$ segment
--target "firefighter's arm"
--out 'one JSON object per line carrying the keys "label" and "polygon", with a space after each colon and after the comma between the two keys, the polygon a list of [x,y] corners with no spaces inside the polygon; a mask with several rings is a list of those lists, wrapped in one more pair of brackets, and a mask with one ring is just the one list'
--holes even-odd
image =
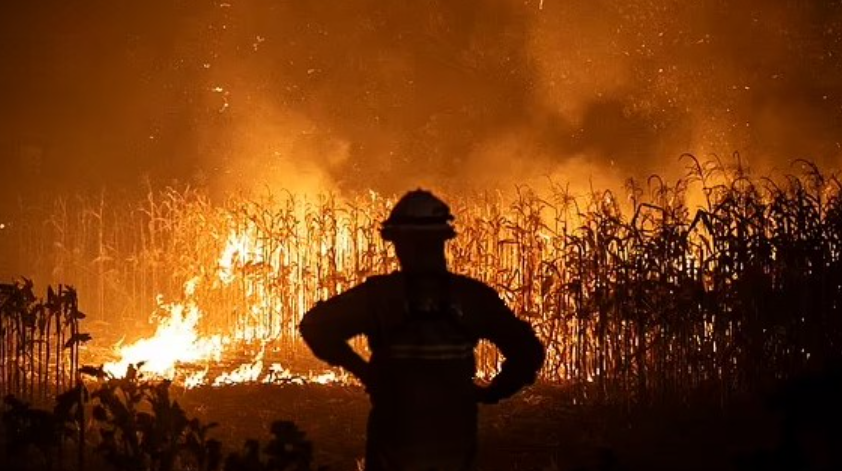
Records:
{"label": "firefighter's arm", "polygon": [[299,327],[302,338],[316,357],[334,366],[342,367],[366,383],[368,374],[368,363],[354,351],[347,341],[353,337],[368,331],[370,322],[365,285],[360,285],[332,298],[318,303],[304,315]]}
{"label": "firefighter's arm", "polygon": [[494,293],[485,309],[482,325],[482,337],[492,342],[500,351],[504,357],[500,372],[494,377],[488,387],[484,388],[480,394],[479,401],[486,403],[494,403],[511,396],[527,385],[532,384],[536,379],[545,359],[545,351],[530,324],[518,318],[498,296]]}

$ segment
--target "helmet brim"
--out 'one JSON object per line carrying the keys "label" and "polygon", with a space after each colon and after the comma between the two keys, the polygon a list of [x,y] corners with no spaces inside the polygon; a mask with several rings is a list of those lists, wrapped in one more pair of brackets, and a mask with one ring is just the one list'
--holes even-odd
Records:
{"label": "helmet brim", "polygon": [[455,230],[448,224],[402,224],[400,225],[384,225],[381,229],[381,237],[387,241],[391,241],[416,238],[449,240],[456,236]]}

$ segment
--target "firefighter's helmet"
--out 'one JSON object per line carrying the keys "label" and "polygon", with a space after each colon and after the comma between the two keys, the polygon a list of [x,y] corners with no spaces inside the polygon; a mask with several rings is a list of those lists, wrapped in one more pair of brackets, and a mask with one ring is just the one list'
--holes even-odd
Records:
{"label": "firefighter's helmet", "polygon": [[389,241],[410,237],[438,238],[444,240],[455,238],[455,232],[450,223],[454,218],[447,204],[428,191],[419,189],[410,192],[405,195],[396,203],[387,219],[382,223],[381,234],[384,240]]}

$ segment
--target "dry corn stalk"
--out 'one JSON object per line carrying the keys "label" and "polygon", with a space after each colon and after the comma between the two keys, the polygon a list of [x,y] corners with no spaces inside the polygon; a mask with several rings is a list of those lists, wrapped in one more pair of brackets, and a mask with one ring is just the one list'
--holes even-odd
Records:
{"label": "dry corn stalk", "polygon": [[[842,209],[839,180],[807,164],[804,175],[784,178],[782,183],[753,178],[745,169],[692,161],[688,177],[670,185],[657,178],[628,186],[628,205],[607,191],[576,199],[558,185],[544,195],[522,187],[511,197],[493,191],[447,196],[457,214],[459,237],[448,246],[451,268],[492,284],[513,308],[536,327],[549,351],[545,379],[575,382],[583,398],[635,400],[686,399],[696,390],[722,398],[799,370],[808,361],[829,359],[839,353],[842,331],[839,301],[842,288]],[[326,194],[314,200],[283,192],[256,200],[234,195],[222,204],[213,204],[200,190],[151,190],[138,204],[105,197],[59,199],[49,213],[47,226],[28,225],[32,230],[21,249],[40,277],[58,276],[79,286],[86,304],[98,307],[97,319],[116,325],[111,330],[126,331],[153,309],[156,296],[176,297],[187,279],[197,284],[195,296],[206,312],[203,330],[232,333],[246,346],[258,343],[285,347],[297,344],[296,326],[302,313],[314,302],[341,291],[370,275],[395,269],[394,253],[378,237],[378,227],[394,200],[371,192],[344,198]],[[481,371],[491,373],[500,361],[494,350],[484,346],[479,353]],[[702,195],[700,207],[691,209],[686,201],[690,190]]]}

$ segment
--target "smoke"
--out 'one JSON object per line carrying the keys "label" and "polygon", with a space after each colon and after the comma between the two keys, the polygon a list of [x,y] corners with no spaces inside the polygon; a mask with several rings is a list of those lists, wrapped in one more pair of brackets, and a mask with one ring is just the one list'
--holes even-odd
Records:
{"label": "smoke", "polygon": [[568,124],[554,127],[570,133],[555,140],[554,155],[583,152],[603,164],[616,163],[627,174],[668,170],[679,154],[687,151],[703,157],[713,153],[726,156],[735,151],[759,167],[782,166],[794,158],[804,157],[826,163],[838,163],[840,112],[839,64],[840,16],[839,3],[772,1],[734,2],[712,1],[693,2],[641,1],[633,2],[560,2],[550,18],[535,23],[531,48],[539,65],[537,97],[553,120]]}
{"label": "smoke", "polygon": [[[828,166],[839,166],[842,115],[842,1],[798,2],[783,0],[720,1],[496,0],[449,0],[306,2],[258,0],[136,2],[103,0],[70,7],[64,2],[2,8],[0,23],[6,72],[1,74],[0,151],[14,172],[48,178],[60,187],[129,185],[146,176],[162,184],[176,179],[226,192],[234,188],[357,189],[396,191],[415,186],[508,185],[542,178],[607,185],[624,177],[680,173],[679,154],[730,156],[735,151],[755,167],[785,167],[794,158],[808,158]],[[38,168],[32,171],[32,155],[38,155]]]}
{"label": "smoke", "polygon": [[[840,153],[839,136],[842,99],[840,92],[840,3],[769,1],[736,2],[713,1],[689,2],[652,0],[623,2],[545,2],[545,9],[530,22],[528,51],[535,67],[533,96],[537,111],[530,115],[525,142],[532,142],[546,161],[566,163],[578,157],[608,175],[643,177],[651,173],[678,175],[684,172],[677,158],[684,152],[705,158],[714,154],[727,159],[733,153],[763,172],[775,167],[786,171],[792,159],[807,158],[829,166],[838,166]],[[581,174],[567,165],[564,171]]]}
{"label": "smoke", "polygon": [[[395,190],[408,185],[466,177],[466,164],[476,146],[522,123],[530,105],[531,68],[526,51],[527,32],[526,9],[508,2],[451,1],[401,2],[350,1],[338,6],[315,6],[305,2],[286,2],[267,9],[227,7],[227,21],[238,29],[243,53],[230,54],[216,61],[221,70],[247,75],[231,87],[229,113],[248,127],[260,129],[285,120],[293,125],[276,126],[273,135],[280,142],[274,154],[266,147],[263,162],[290,170],[306,165],[321,171],[321,177],[343,188],[376,188]],[[252,147],[253,135],[227,135],[238,146]],[[226,156],[223,166],[230,169],[241,165],[242,153]]]}

